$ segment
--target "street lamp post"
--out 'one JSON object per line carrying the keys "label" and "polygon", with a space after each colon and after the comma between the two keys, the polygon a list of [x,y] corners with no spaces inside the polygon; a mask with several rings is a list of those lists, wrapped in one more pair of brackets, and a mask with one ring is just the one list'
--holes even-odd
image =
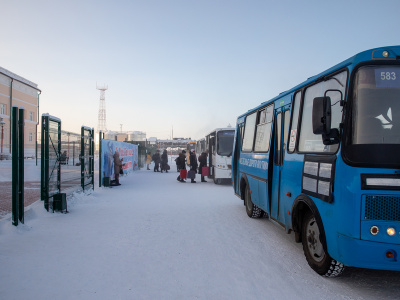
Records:
{"label": "street lamp post", "polygon": [[4,136],[3,127],[5,123],[5,122],[2,117],[0,117],[1,131],[1,153],[0,160],[3,160],[3,138]]}

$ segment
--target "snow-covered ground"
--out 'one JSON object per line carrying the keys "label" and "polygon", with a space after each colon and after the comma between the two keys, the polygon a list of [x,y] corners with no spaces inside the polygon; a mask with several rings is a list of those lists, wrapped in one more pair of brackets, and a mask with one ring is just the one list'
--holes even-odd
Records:
{"label": "snow-covered ground", "polygon": [[267,219],[251,219],[247,217],[242,201],[234,195],[231,186],[217,186],[210,181],[206,183],[179,183],[176,179],[175,164],[167,175],[143,169],[121,178],[121,186],[109,188],[97,188],[90,194],[76,194],[68,199],[68,214],[46,212],[41,201],[36,202],[27,209],[24,223],[15,228],[11,223],[9,215],[0,222],[0,299],[195,299],[400,299],[400,272],[369,270],[350,268],[339,278],[329,279],[317,275],[307,264],[300,244],[296,244],[293,237]]}

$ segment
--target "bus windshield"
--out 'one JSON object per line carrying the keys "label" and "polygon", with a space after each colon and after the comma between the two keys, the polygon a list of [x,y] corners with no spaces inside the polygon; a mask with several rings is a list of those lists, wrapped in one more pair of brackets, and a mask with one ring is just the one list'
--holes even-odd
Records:
{"label": "bus windshield", "polygon": [[233,147],[234,135],[235,131],[234,130],[230,130],[228,131],[219,131],[217,134],[217,142],[218,140],[217,149],[217,154],[221,156],[231,156]]}
{"label": "bus windshield", "polygon": [[367,144],[400,144],[400,66],[367,66],[359,69],[356,75],[353,97],[352,129],[352,145]]}

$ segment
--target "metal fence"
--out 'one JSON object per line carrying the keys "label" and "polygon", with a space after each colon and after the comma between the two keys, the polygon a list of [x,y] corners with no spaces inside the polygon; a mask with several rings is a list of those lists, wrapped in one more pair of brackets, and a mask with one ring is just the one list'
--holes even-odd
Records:
{"label": "metal fence", "polygon": [[94,188],[94,129],[82,126],[81,131],[81,185],[83,190],[89,186],[89,188]]}
{"label": "metal fence", "polygon": [[[42,115],[40,137],[39,143],[33,143],[28,139],[23,139],[26,134],[24,130],[23,109],[15,108],[17,116],[12,115],[13,121],[13,135],[12,146],[18,145],[18,153],[13,155],[11,150],[0,157],[0,219],[12,212],[13,225],[18,225],[18,216],[23,223],[24,208],[41,199],[44,200],[46,210],[51,208],[54,196],[62,193],[69,194],[77,190],[93,188],[94,176],[94,130],[83,126],[80,134],[61,130],[61,119],[47,115]],[[3,147],[8,148],[10,144],[3,143]],[[17,169],[17,178],[12,177]],[[15,193],[19,194],[15,201]]]}
{"label": "metal fence", "polygon": [[72,193],[73,191],[90,188],[94,188],[94,129],[82,126],[80,135],[76,133],[69,132],[61,130],[61,120],[55,117],[47,115],[42,115],[42,121],[41,162],[41,199],[44,200],[44,205],[47,210],[54,207],[54,198]]}
{"label": "metal fence", "polygon": [[[30,205],[40,199],[40,166],[36,166],[35,151],[35,142],[30,139],[31,133],[25,132],[24,113],[24,108],[12,107],[13,111],[11,115],[13,129],[12,142],[9,138],[10,129],[2,130],[1,141],[2,146],[0,158],[0,219],[12,212],[14,207],[15,216],[19,215],[19,218],[13,216],[13,224],[19,220],[23,223],[24,215],[24,208]],[[12,154],[11,147],[17,146],[18,150],[15,154]],[[18,173],[17,178],[13,179],[13,173]],[[15,201],[13,201],[13,190],[14,194]],[[18,186],[18,191],[16,188],[16,183]],[[26,135],[30,138],[25,139]]]}
{"label": "metal fence", "polygon": [[60,166],[61,171],[60,184],[60,192],[65,193],[70,193],[81,187],[81,169],[80,165],[81,163],[80,159],[81,149],[81,135],[79,134],[65,131],[61,131],[61,143]]}

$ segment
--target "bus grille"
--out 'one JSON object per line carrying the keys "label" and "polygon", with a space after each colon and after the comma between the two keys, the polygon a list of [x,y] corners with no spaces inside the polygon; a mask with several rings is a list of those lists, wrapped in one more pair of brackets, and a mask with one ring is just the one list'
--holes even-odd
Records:
{"label": "bus grille", "polygon": [[374,220],[396,221],[400,221],[400,197],[394,196],[379,196],[367,195],[365,201],[365,219]]}

